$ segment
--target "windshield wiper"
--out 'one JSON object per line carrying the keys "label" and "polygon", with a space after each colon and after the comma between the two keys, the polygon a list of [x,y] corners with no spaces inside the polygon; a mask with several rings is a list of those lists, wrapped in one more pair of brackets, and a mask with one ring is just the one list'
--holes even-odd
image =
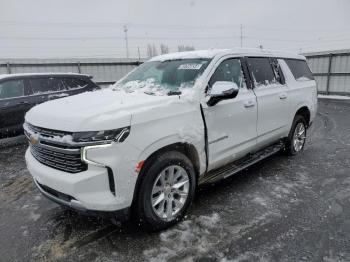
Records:
{"label": "windshield wiper", "polygon": [[166,94],[169,96],[174,95],[180,95],[183,93],[180,91],[170,91]]}

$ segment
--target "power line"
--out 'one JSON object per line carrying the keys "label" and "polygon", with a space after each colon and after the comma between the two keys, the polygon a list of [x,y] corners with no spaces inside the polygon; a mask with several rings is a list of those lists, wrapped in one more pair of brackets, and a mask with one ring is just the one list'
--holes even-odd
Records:
{"label": "power line", "polygon": [[[128,39],[143,40],[194,40],[213,39],[211,40],[224,39],[243,39],[243,33],[239,36],[190,36],[192,37],[184,36],[169,37],[163,36],[126,36],[122,37],[114,36],[89,37],[37,37],[27,36],[29,37],[23,36],[0,36],[0,39],[7,40],[56,40],[54,41],[61,40],[72,40],[76,41],[99,40],[116,40],[116,39],[128,41]],[[288,42],[302,43],[323,42],[335,42],[350,41],[350,38],[334,39],[319,39],[321,38],[304,40],[302,39],[292,39],[274,38],[270,38],[254,36],[249,36],[245,35],[244,38],[249,39],[254,39],[262,41]]]}
{"label": "power line", "polygon": [[[87,23],[71,22],[61,21],[57,22],[41,21],[26,21],[4,20],[0,20],[0,24],[4,25],[15,26],[24,26],[28,27],[44,26],[67,27],[65,26],[74,27],[113,27],[122,26],[126,23],[112,22],[95,22]],[[155,28],[178,29],[204,29],[218,29],[223,28],[228,29],[240,26],[239,24],[231,24],[209,25],[196,25],[174,24],[159,24],[137,23],[127,23],[131,27]],[[271,31],[282,31],[309,32],[334,32],[334,29],[324,30],[325,29],[320,30],[313,28],[301,28],[296,29],[295,27],[291,28],[285,27],[274,27],[255,25],[250,25],[244,24],[249,29],[253,29]],[[346,28],[338,28],[338,30],[350,31],[350,27]]]}
{"label": "power line", "polygon": [[[125,35],[124,37],[114,36],[88,37],[90,36],[84,37],[37,37],[27,36],[29,37],[23,36],[0,36],[0,39],[7,39],[28,40],[82,40],[80,41],[87,40],[99,40],[116,39],[125,40]],[[140,40],[155,39],[163,40],[166,39],[170,40],[193,39],[199,39],[197,40],[206,39],[218,39],[216,38],[225,39],[239,38],[239,36],[200,36],[196,37],[180,36],[169,37],[163,36],[128,36],[128,39],[142,39]]]}

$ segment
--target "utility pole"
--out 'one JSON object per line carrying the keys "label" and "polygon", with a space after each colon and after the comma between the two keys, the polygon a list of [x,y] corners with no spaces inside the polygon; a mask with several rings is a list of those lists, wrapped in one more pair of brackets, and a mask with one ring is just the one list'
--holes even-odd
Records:
{"label": "utility pole", "polygon": [[240,37],[241,49],[243,46],[243,26],[244,25],[240,24]]}
{"label": "utility pole", "polygon": [[126,57],[129,58],[129,53],[128,40],[128,36],[127,34],[128,30],[127,25],[124,25],[125,40],[126,46]]}

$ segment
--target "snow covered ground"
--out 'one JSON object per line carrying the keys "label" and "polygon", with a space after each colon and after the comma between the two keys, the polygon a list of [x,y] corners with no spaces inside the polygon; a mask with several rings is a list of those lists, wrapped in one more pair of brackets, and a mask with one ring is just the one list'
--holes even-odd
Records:
{"label": "snow covered ground", "polygon": [[0,261],[194,261],[350,261],[350,255],[350,200],[349,158],[350,152],[350,101],[320,100],[318,114],[309,136],[305,152],[295,157],[288,157],[281,154],[276,155],[220,183],[201,188],[186,218],[176,226],[159,233],[148,233],[141,230],[137,225],[130,223],[117,227],[103,219],[83,216],[61,207],[44,198],[35,188],[24,162],[25,144],[15,144],[0,148]]}
{"label": "snow covered ground", "polygon": [[0,150],[5,147],[18,145],[21,144],[25,143],[26,139],[24,135],[15,137],[0,139]]}

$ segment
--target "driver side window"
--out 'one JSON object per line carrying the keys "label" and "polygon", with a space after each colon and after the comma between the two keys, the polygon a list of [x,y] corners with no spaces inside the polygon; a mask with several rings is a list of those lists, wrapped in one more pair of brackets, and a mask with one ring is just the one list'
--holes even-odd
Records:
{"label": "driver side window", "polygon": [[238,88],[246,88],[246,83],[241,64],[240,59],[236,58],[232,58],[230,59],[224,60],[216,69],[209,82],[209,88],[211,88],[214,83],[218,81],[227,81],[232,82],[236,84]]}

